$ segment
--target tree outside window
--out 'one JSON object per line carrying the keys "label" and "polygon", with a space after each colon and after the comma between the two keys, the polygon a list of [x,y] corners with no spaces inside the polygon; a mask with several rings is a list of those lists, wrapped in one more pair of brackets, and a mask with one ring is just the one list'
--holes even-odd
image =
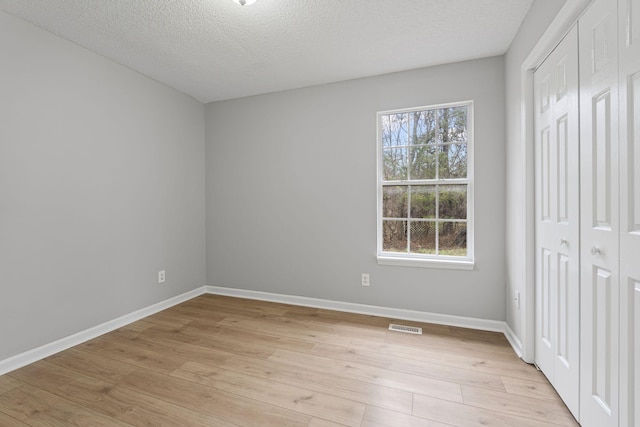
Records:
{"label": "tree outside window", "polygon": [[379,178],[378,255],[432,259],[447,258],[472,258],[472,249],[469,244],[471,187],[470,164],[471,127],[470,122],[472,103],[468,103],[429,107],[408,110],[378,113]]}

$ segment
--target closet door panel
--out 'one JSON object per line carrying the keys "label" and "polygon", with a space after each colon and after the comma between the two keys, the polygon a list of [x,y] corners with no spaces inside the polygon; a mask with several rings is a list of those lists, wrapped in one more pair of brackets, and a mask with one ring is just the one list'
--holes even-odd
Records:
{"label": "closet door panel", "polygon": [[613,0],[596,0],[579,21],[580,81],[580,141],[581,249],[580,253],[581,271],[581,320],[580,421],[584,427],[617,427],[619,416],[619,318],[620,284],[618,269],[619,252],[618,169],[618,61],[617,5]]}
{"label": "closet door panel", "polygon": [[619,6],[620,86],[620,270],[621,292],[620,319],[620,364],[620,425],[625,427],[640,426],[640,355],[640,170],[640,1],[620,0]]}
{"label": "closet door panel", "polygon": [[535,361],[573,413],[577,418],[579,406],[579,170],[579,118],[578,83],[577,28],[574,28],[534,73],[536,184],[536,348]]}

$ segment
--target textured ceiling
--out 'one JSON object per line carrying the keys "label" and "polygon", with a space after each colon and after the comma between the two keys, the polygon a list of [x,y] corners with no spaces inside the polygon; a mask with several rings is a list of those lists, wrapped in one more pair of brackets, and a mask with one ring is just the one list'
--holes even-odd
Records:
{"label": "textured ceiling", "polygon": [[230,0],[0,0],[0,8],[115,61],[177,89],[204,102],[208,102],[381,74],[439,64],[503,54],[513,38],[533,0],[260,0],[254,5],[241,7]]}

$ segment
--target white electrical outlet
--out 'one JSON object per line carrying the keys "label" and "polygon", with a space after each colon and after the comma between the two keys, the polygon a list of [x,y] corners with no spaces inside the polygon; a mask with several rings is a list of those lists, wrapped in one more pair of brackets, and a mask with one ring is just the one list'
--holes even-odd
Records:
{"label": "white electrical outlet", "polygon": [[368,273],[362,273],[361,278],[361,285],[366,287],[370,286],[370,278]]}
{"label": "white electrical outlet", "polygon": [[166,277],[165,270],[162,270],[158,272],[158,283],[164,283],[166,279]]}
{"label": "white electrical outlet", "polygon": [[517,309],[521,308],[520,307],[520,291],[518,290],[516,290],[515,293],[514,301]]}

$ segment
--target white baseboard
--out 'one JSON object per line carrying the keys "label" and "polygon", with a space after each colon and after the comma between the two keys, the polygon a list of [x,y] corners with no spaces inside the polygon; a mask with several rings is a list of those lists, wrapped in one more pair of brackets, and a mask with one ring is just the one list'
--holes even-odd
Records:
{"label": "white baseboard", "polygon": [[0,375],[7,373],[87,341],[136,321],[203,294],[206,292],[205,287],[201,287],[196,289],[168,299],[85,330],[25,352],[19,354],[0,361]]}
{"label": "white baseboard", "polygon": [[506,322],[426,312],[360,304],[290,295],[213,286],[206,286],[206,293],[275,302],[354,313],[371,315],[390,318],[459,327],[505,333]]}
{"label": "white baseboard", "polygon": [[522,342],[506,322],[505,323],[505,327],[504,334],[506,338],[519,358],[522,358],[523,352],[522,346]]}
{"label": "white baseboard", "polygon": [[283,303],[353,313],[363,314],[425,323],[429,323],[503,333],[519,357],[522,355],[522,344],[506,322],[410,310],[360,304],[306,297],[214,286],[204,286],[120,317],[72,335],[0,361],[0,375],[2,375],[87,341],[141,319],[206,293],[258,300]]}

